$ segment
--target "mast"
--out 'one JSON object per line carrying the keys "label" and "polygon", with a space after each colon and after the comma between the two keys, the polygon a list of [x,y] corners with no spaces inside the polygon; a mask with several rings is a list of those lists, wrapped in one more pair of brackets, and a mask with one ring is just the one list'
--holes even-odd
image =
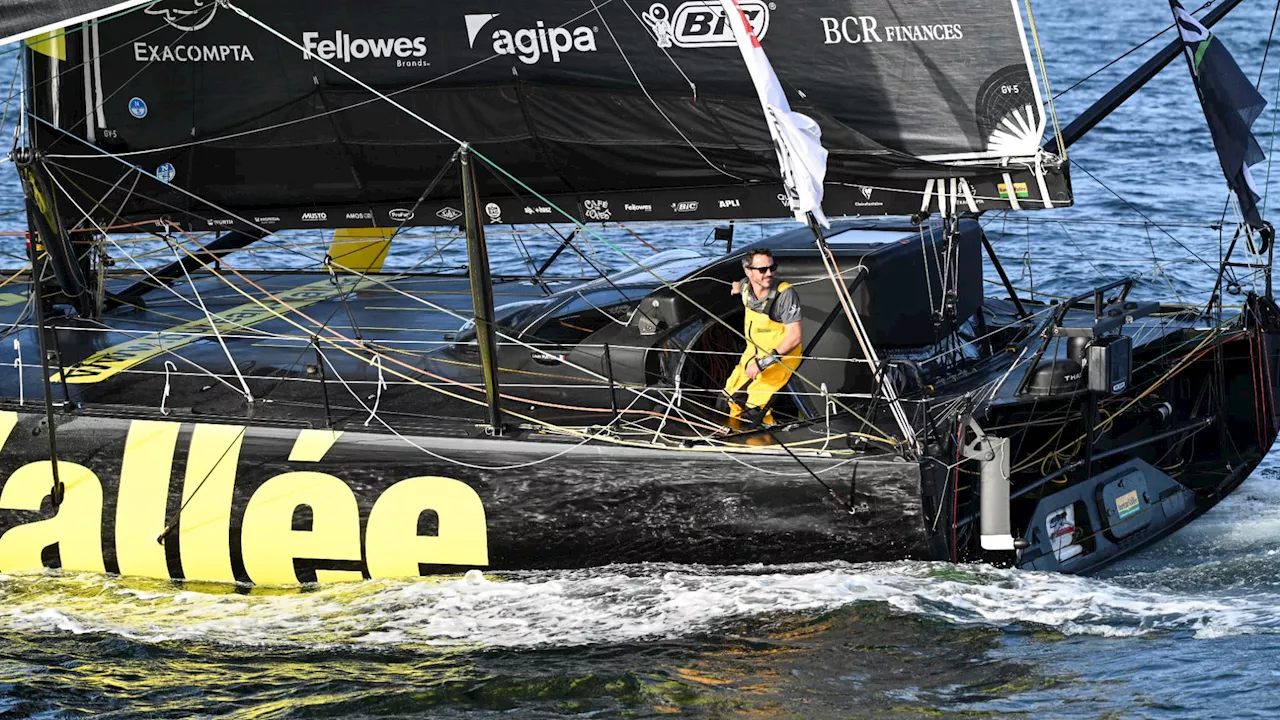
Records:
{"label": "mast", "polygon": [[473,166],[468,144],[464,144],[460,151],[464,213],[465,218],[469,276],[472,296],[474,321],[488,408],[488,432],[494,435],[501,435],[502,429],[497,372],[496,341],[494,330],[494,303],[487,248],[482,223]]}

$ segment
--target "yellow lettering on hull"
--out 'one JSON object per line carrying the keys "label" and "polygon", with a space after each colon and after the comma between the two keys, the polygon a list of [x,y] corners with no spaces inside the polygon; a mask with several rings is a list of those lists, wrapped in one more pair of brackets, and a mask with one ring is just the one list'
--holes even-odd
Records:
{"label": "yellow lettering on hull", "polygon": [[[486,521],[483,504],[474,490],[462,482],[444,477],[423,476],[400,481],[386,490],[377,500],[370,514],[366,538],[367,566],[371,577],[418,577],[418,563],[477,567],[488,565]],[[417,531],[420,515],[427,510],[436,511],[439,531],[436,536],[418,536]]]}
{"label": "yellow lettering on hull", "polygon": [[[105,572],[101,542],[103,492],[98,477],[84,466],[64,461],[58,461],[59,478],[65,485],[65,496],[53,516],[11,528],[0,537],[0,571],[11,572],[38,570],[43,567],[42,554],[45,548],[56,545],[63,568],[74,571]],[[53,462],[37,461],[21,467],[10,476],[0,494],[0,509],[39,511],[43,502],[49,495],[53,485]]]}
{"label": "yellow lettering on hull", "polygon": [[[0,493],[0,516],[6,529],[0,537],[0,572],[40,570],[49,559],[48,549],[55,546],[61,567],[71,571],[105,571],[103,537],[112,542],[121,575],[234,582],[237,567],[255,584],[297,584],[297,560],[313,564],[318,582],[418,576],[420,564],[469,568],[488,566],[487,515],[479,494],[467,484],[447,477],[423,476],[400,480],[373,496],[357,497],[357,489],[332,472],[320,472],[330,449],[339,443],[359,442],[359,437],[330,431],[302,431],[293,439],[288,461],[282,460],[289,445],[270,432],[245,445],[246,427],[137,420],[128,424],[117,483],[104,486],[116,499],[113,517],[103,517],[104,484],[89,467],[63,460],[58,466],[67,494],[56,511],[46,503],[53,484],[51,461],[39,460],[22,465],[6,479]],[[11,456],[24,450],[40,452],[40,441],[14,429],[21,425],[17,413],[0,412],[0,450]],[[282,472],[256,485],[245,477],[237,494],[237,473],[244,447],[254,448],[244,467],[309,468]],[[169,501],[178,443],[189,443],[182,479],[180,512]],[[419,522],[425,512],[435,514],[437,533],[420,536]],[[297,513],[310,513],[310,526],[294,524]],[[174,524],[163,545],[156,541],[168,523]],[[171,556],[180,561],[181,573],[169,571]],[[369,513],[362,529],[362,503]],[[103,430],[108,440],[120,430]]]}
{"label": "yellow lettering on hull", "polygon": [[197,424],[192,434],[183,489],[183,506],[178,522],[183,575],[187,579],[235,582],[229,552],[230,530],[230,516],[237,468],[245,427]]}
{"label": "yellow lettering on hull", "polygon": [[10,411],[0,412],[0,449],[2,449],[7,442],[8,438],[18,421],[18,413]]}
{"label": "yellow lettering on hull", "polygon": [[181,426],[177,423],[139,420],[131,423],[126,441],[120,477],[115,527],[116,551],[120,574],[165,579],[169,578],[165,547],[157,541],[164,529],[173,460]]}
{"label": "yellow lettering on hull", "polygon": [[[293,472],[276,476],[261,485],[250,500],[245,512],[242,533],[242,552],[246,571],[253,583],[274,585],[298,583],[293,561],[299,558],[325,560],[357,561],[361,559],[359,510],[356,498],[347,484],[332,475],[316,472]],[[291,522],[299,506],[308,506],[312,515],[311,530],[294,530]],[[325,571],[328,578],[343,572],[342,579],[360,580],[360,571]]]}

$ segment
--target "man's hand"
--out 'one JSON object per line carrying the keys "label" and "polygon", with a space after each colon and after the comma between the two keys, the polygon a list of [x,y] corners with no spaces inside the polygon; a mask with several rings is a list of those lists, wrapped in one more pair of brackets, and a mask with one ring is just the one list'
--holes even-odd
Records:
{"label": "man's hand", "polygon": [[748,378],[754,380],[761,372],[760,368],[755,360],[748,362],[745,369],[746,374]]}
{"label": "man's hand", "polygon": [[734,281],[732,284],[731,294],[735,295],[741,293],[741,288],[740,281]]}

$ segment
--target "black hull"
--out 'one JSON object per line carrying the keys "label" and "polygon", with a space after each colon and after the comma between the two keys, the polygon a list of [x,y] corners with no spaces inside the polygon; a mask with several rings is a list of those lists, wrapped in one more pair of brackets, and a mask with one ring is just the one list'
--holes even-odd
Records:
{"label": "black hull", "polygon": [[[23,511],[0,499],[0,533],[66,512],[82,521],[0,544],[2,571],[23,571],[22,558],[65,569],[130,573],[168,526],[163,546],[166,577],[275,584],[315,581],[317,569],[382,576],[389,559],[368,557],[385,550],[388,540],[370,540],[371,533],[430,539],[419,546],[401,548],[393,564],[413,575],[483,567],[491,569],[571,568],[622,562],[664,561],[713,564],[782,563],[840,559],[872,561],[930,557],[928,522],[921,510],[919,464],[903,461],[805,458],[840,501],[784,455],[699,453],[491,439],[413,437],[405,439],[346,431],[315,461],[297,449],[329,432],[253,427],[223,456],[222,445],[242,429],[234,426],[81,417],[60,421],[57,433],[67,497],[56,513],[45,496],[38,511]],[[44,492],[52,480],[42,416],[20,414],[0,454],[0,474],[11,479],[4,497]],[[392,515],[374,510],[393,487],[413,478],[431,478],[464,485],[483,515],[470,515],[468,498],[455,487],[441,496],[426,492]],[[295,553],[296,579],[246,568],[246,554],[277,553]],[[300,473],[322,474],[330,480],[298,483],[280,512],[270,511],[273,492],[265,483]],[[156,432],[177,438],[170,457],[166,445],[126,443]],[[100,563],[70,560],[57,544],[34,546],[59,539],[77,546],[74,557],[101,558]],[[227,474],[207,470],[211,443],[226,464]],[[192,457],[192,442],[205,445],[204,459]],[[460,464],[520,468],[483,470]],[[422,449],[448,456],[453,463],[434,458]],[[203,556],[193,573],[189,555]],[[268,539],[279,546],[247,548]],[[257,567],[280,567],[259,558]],[[353,506],[339,502],[349,492]]]}
{"label": "black hull", "polygon": [[[977,226],[957,238],[967,263],[950,335],[941,339],[928,302],[906,303],[897,290],[922,270],[918,245],[854,241],[839,245],[843,264],[873,268],[854,294],[872,342],[884,345],[893,370],[876,379],[859,360],[848,323],[805,236],[792,237],[784,257],[794,278],[805,277],[806,374],[843,395],[843,409],[803,384],[787,388],[780,426],[714,439],[713,398],[741,346],[664,285],[588,286],[588,290],[655,310],[624,321],[518,281],[498,280],[494,294],[534,310],[540,332],[590,332],[585,340],[543,339],[537,347],[507,341],[498,348],[502,433],[491,436],[474,343],[448,329],[471,310],[465,279],[453,276],[341,279],[302,273],[193,280],[223,324],[216,339],[200,306],[171,300],[109,311],[102,322],[53,317],[43,335],[53,355],[52,407],[46,416],[37,330],[7,306],[22,362],[0,366],[0,573],[57,568],[176,579],[287,584],[492,569],[568,568],[646,561],[715,564],[915,560],[981,561],[1064,572],[1090,572],[1158,540],[1210,509],[1246,478],[1275,440],[1280,313],[1269,299],[1250,296],[1244,313],[1216,328],[1187,308],[1125,306],[1126,283],[1109,317],[1086,303],[1064,305],[1051,326],[1042,305],[1027,316],[1008,302],[980,298]],[[1133,345],[1132,385],[1113,392],[1086,389],[1079,376],[1038,385],[1037,373],[1072,359],[1061,331],[1125,339]],[[1012,446],[1008,538],[1018,549],[982,550],[981,461],[962,451],[980,432],[1006,438]],[[723,286],[742,270],[735,256],[713,262],[680,256],[665,270],[728,326],[740,321],[741,305]],[[1049,519],[1070,505],[1078,518],[1068,551],[1051,541]],[[290,317],[245,301],[268,282]],[[54,507],[53,436],[66,497]],[[301,335],[323,319],[327,336]],[[902,403],[885,400],[891,382]]]}

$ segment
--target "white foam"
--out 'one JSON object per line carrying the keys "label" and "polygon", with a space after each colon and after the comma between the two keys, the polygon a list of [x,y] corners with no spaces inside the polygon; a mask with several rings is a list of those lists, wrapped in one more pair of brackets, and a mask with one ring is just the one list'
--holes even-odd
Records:
{"label": "white foam", "polygon": [[937,563],[908,563],[860,566],[837,563],[799,567],[715,569],[683,566],[630,566],[581,571],[480,575],[413,582],[370,581],[305,591],[202,592],[96,576],[18,576],[0,579],[0,625],[26,631],[112,634],[145,641],[190,640],[241,645],[324,647],[356,646],[425,649],[441,646],[492,647],[570,646],[686,636],[711,630],[732,620],[792,612],[825,612],[860,602],[880,602],[901,611],[961,624],[1038,624],[1069,634],[1128,636],[1181,631],[1197,637],[1280,632],[1280,612],[1269,596],[1228,596],[1135,589],[1108,580]]}

